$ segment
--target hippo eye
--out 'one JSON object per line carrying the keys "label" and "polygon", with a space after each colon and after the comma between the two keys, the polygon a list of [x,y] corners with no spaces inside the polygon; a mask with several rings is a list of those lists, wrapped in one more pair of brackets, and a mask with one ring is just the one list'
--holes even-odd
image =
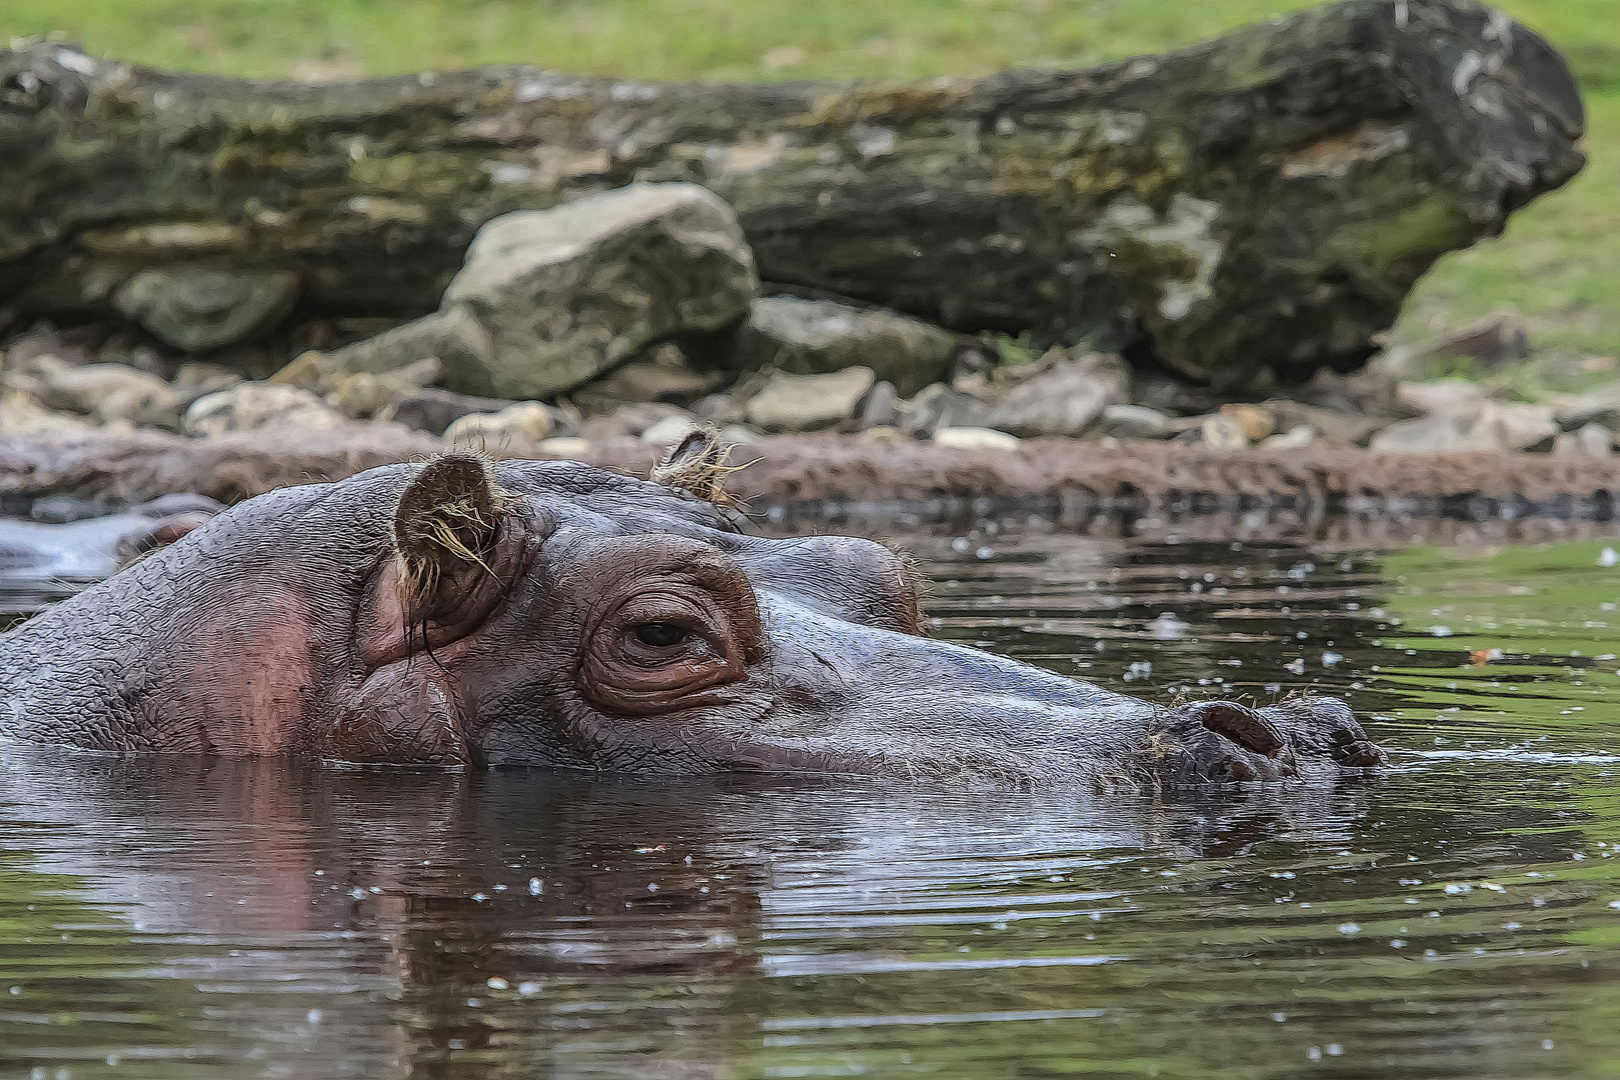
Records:
{"label": "hippo eye", "polygon": [[681,644],[690,634],[686,628],[673,623],[663,622],[649,622],[634,625],[631,629],[637,639],[649,647],[666,648]]}
{"label": "hippo eye", "polygon": [[574,681],[582,700],[607,715],[645,717],[683,713],[736,701],[748,679],[750,663],[763,654],[763,636],[756,599],[746,576],[725,554],[706,542],[655,533],[644,537],[612,538],[593,544],[589,560],[562,579],[589,590],[579,597],[586,604]]}

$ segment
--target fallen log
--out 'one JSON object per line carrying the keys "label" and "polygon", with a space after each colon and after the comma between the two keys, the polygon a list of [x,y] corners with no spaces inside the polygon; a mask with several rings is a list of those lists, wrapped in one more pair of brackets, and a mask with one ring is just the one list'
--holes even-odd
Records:
{"label": "fallen log", "polygon": [[273,324],[300,290],[306,310],[413,315],[432,310],[480,224],[508,211],[549,206],[637,180],[694,180],[736,207],[765,280],[885,305],[967,331],[997,330],[1152,357],[1183,376],[1229,390],[1359,366],[1411,287],[1439,255],[1500,232],[1509,213],[1580,171],[1583,107],[1565,62],[1542,38],[1475,0],[1350,0],[1243,29],[1193,49],[1081,71],[1030,71],[912,84],[673,85],[570,76],[521,66],[314,86],[143,70],[46,42],[0,53],[0,291],[25,312],[144,318],[176,292],[229,337]]}

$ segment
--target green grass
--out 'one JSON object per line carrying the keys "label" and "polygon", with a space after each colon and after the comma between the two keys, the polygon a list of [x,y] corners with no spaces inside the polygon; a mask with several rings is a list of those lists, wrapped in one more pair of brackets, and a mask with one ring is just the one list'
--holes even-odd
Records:
{"label": "green grass", "polygon": [[[1298,0],[817,0],[805,3],[753,0],[171,0],[0,0],[0,32],[18,36],[57,31],[94,52],[159,66],[263,77],[380,74],[521,61],[576,72],[664,79],[744,80],[812,77],[904,79],[943,74],[977,74],[1014,66],[1077,66],[1184,45],[1246,22],[1309,5]],[[1501,7],[1547,36],[1569,56],[1585,89],[1591,114],[1590,167],[1578,180],[1515,217],[1505,237],[1449,257],[1420,285],[1394,335],[1397,340],[1416,340],[1504,307],[1529,318],[1537,355],[1516,382],[1528,392],[1604,377],[1608,369],[1579,357],[1620,357],[1620,0],[1503,0]]]}

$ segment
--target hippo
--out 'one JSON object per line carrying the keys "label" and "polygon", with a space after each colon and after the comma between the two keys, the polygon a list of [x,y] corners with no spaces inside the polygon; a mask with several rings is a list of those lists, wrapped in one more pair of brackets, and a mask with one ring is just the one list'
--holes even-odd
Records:
{"label": "hippo", "polygon": [[176,540],[213,518],[223,507],[217,501],[202,495],[180,494],[163,497],[116,514],[58,525],[0,518],[0,577],[12,581],[44,582],[49,581],[89,582],[104,579],[132,560]]}
{"label": "hippo", "polygon": [[300,756],[345,762],[482,768],[520,766],[627,773],[834,773],[1011,784],[1171,785],[1336,776],[1386,764],[1343,702],[1305,696],[1257,709],[1225,700],[1158,706],[1013,660],[927,637],[914,579],[904,560],[876,542],[843,536],[772,538],[750,534],[724,488],[726,447],[694,432],[645,480],[567,461],[491,461],[470,452],[381,467],[332,483],[283,488],[244,502],[109,579],[0,636],[0,737],[105,751]]}

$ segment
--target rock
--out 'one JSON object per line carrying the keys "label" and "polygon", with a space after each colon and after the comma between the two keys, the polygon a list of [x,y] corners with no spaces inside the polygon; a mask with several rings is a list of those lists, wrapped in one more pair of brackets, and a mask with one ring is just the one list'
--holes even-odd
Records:
{"label": "rock", "polygon": [[240,374],[220,365],[194,362],[180,365],[171,384],[184,407],[200,397],[228,389],[245,381]]}
{"label": "rock", "polygon": [[332,380],[340,375],[349,373],[348,369],[333,359],[331,355],[309,349],[301,353],[280,369],[270,375],[265,381],[272,384],[295,386],[316,393],[323,393]]}
{"label": "rock", "polygon": [[945,384],[934,384],[925,388],[908,401],[899,402],[896,406],[896,426],[903,432],[914,437],[930,437],[938,429],[945,427],[971,427],[984,426],[990,418],[991,407],[977,398]]}
{"label": "rock", "polygon": [[160,378],[124,365],[99,363],[76,366],[68,364],[53,355],[39,355],[26,365],[27,370],[13,373],[7,379],[14,387],[32,393],[44,408],[89,415],[100,425],[123,422],[136,426],[178,430],[182,399],[176,391]]}
{"label": "rock", "polygon": [[591,417],[583,422],[579,434],[594,444],[622,438],[638,438],[643,432],[669,417],[690,418],[690,414],[676,406],[662,403],[635,403],[622,406],[610,413]]}
{"label": "rock", "polygon": [[476,368],[494,351],[490,336],[473,312],[459,306],[411,321],[328,352],[308,351],[272,376],[272,380],[313,388],[343,373],[383,373],[429,358],[439,361],[442,370]]}
{"label": "rock", "polygon": [[1476,412],[1467,398],[1441,397],[1438,404],[1450,406],[1456,411],[1437,411],[1424,418],[1394,424],[1372,438],[1370,445],[1373,450],[1406,453],[1476,450],[1525,450],[1542,446],[1551,447],[1558,429],[1550,406],[1491,402],[1480,397]]}
{"label": "rock", "polygon": [[56,433],[89,432],[94,426],[80,417],[67,413],[47,409],[26,392],[7,392],[0,395],[0,437]]}
{"label": "rock", "polygon": [[1529,337],[1523,317],[1510,313],[1496,313],[1449,334],[1419,346],[1405,363],[1409,369],[1434,361],[1451,358],[1472,358],[1483,368],[1495,367],[1507,362],[1523,359],[1529,355]]}
{"label": "rock", "polygon": [[1399,399],[1399,378],[1380,366],[1370,366],[1357,372],[1345,374],[1329,370],[1320,370],[1307,382],[1284,391],[1281,396],[1288,400],[1337,413],[1343,416],[1361,416],[1394,420],[1412,418],[1419,412]]}
{"label": "rock", "polygon": [[642,431],[639,436],[642,441],[652,445],[667,446],[677,444],[696,427],[693,419],[687,416],[678,416],[672,415],[662,419]]}
{"label": "rock", "polygon": [[875,383],[874,371],[866,367],[851,367],[835,373],[812,375],[777,374],[744,405],[744,418],[751,424],[772,432],[800,432],[821,430],[838,426],[856,416],[862,402]]}
{"label": "rock", "polygon": [[1063,361],[1015,386],[992,410],[985,425],[1023,437],[1050,436],[1081,437],[1100,423],[1107,406],[1123,403],[1127,378],[1118,359],[1098,354],[1071,361]]}
{"label": "rock", "polygon": [[1458,379],[1446,379],[1425,383],[1401,382],[1398,388],[1398,401],[1424,415],[1444,415],[1470,420],[1478,416],[1487,401],[1486,391],[1477,384]]}
{"label": "rock", "polygon": [[1558,456],[1581,456],[1608,457],[1613,453],[1614,445],[1613,436],[1609,429],[1600,424],[1592,423],[1584,426],[1576,432],[1559,434],[1554,440],[1551,453]]}
{"label": "rock", "polygon": [[112,300],[115,308],[170,345],[189,351],[209,350],[249,339],[270,327],[290,312],[299,294],[299,276],[291,270],[242,271],[196,266],[178,266],[141,270],[117,290]]}
{"label": "rock", "polygon": [[532,402],[517,402],[496,414],[468,414],[450,424],[443,436],[447,446],[478,449],[485,452],[510,455],[537,451],[542,442],[550,436],[553,424],[550,412],[543,403]]}
{"label": "rock", "polygon": [[1379,432],[1390,426],[1392,420],[1336,411],[1284,399],[1273,399],[1265,403],[1281,430],[1290,431],[1300,427],[1309,427],[1330,441],[1365,446]]}
{"label": "rock", "polygon": [[27,368],[38,356],[50,356],[74,366],[80,366],[92,362],[92,357],[84,347],[65,340],[55,329],[46,324],[40,324],[21,336],[11,341],[0,361],[0,368],[15,370]]}
{"label": "rock", "polygon": [[767,437],[745,426],[738,424],[729,424],[721,429],[721,441],[740,447],[756,447],[766,445],[769,441]]}
{"label": "rock", "polygon": [[723,377],[713,374],[702,374],[688,367],[678,349],[672,346],[661,350],[669,358],[654,362],[631,362],[570,394],[573,403],[588,414],[610,411],[622,403],[666,403],[687,406],[708,394]]}
{"label": "rock", "polygon": [[439,377],[439,363],[436,358],[429,357],[395,371],[379,374],[361,372],[337,376],[332,381],[324,396],[325,401],[352,419],[379,418],[391,413],[399,402],[420,392]]}
{"label": "rock", "polygon": [[1249,440],[1242,424],[1238,419],[1224,413],[1218,413],[1203,418],[1200,428],[1200,435],[1203,443],[1215,449],[1224,450],[1238,450],[1246,448],[1249,444]]}
{"label": "rock", "polygon": [[572,460],[583,460],[588,457],[592,449],[591,443],[586,439],[575,436],[564,436],[544,439],[538,444],[537,449],[540,453],[548,457]]}
{"label": "rock", "polygon": [[867,397],[857,424],[857,430],[864,431],[879,427],[896,427],[900,417],[899,409],[900,399],[893,384],[886,381],[876,383]]}
{"label": "rock", "polygon": [[198,398],[186,410],[182,424],[184,434],[195,437],[218,436],[230,432],[241,432],[279,426],[326,430],[342,427],[349,421],[311,392],[297,387],[260,382],[246,382],[230,389]]}
{"label": "rock", "polygon": [[123,365],[98,363],[79,366],[70,365],[53,356],[38,356],[29,366],[28,374],[32,376],[39,401],[48,408],[92,415],[103,400],[113,395],[152,398],[172,402],[177,395],[169,385],[157,377]]}
{"label": "rock", "polygon": [[858,435],[861,442],[885,445],[900,445],[914,441],[911,436],[897,428],[886,426],[878,426],[863,431]]}
{"label": "rock", "polygon": [[1397,453],[1430,453],[1468,451],[1502,451],[1506,445],[1501,425],[1485,417],[1483,413],[1475,417],[1446,413],[1437,413],[1423,418],[1395,423],[1371,438],[1370,447],[1374,452]]}
{"label": "rock", "polygon": [[948,380],[957,357],[971,341],[951,332],[911,317],[880,309],[862,309],[830,301],[779,296],[755,299],[739,332],[734,364],[741,370],[775,369],[795,374],[829,373],[860,365],[873,369],[878,379],[891,383],[901,397],[909,397],[931,383]]}
{"label": "rock", "polygon": [[[322,396],[327,403],[352,419],[392,419],[400,402],[418,395],[441,376],[441,365],[437,356],[427,355],[391,369],[349,371],[339,355],[306,351],[269,377],[267,383],[297,387]],[[511,402],[501,401],[493,411],[506,407]],[[455,416],[444,421],[446,427]]]}
{"label": "rock", "polygon": [[1317,432],[1309,425],[1302,425],[1293,426],[1286,432],[1272,435],[1264,439],[1260,444],[1263,449],[1280,450],[1301,449],[1310,445],[1317,439]]}
{"label": "rock", "polygon": [[1170,418],[1156,410],[1142,406],[1127,404],[1114,404],[1104,408],[1102,430],[1105,436],[1127,439],[1160,439],[1174,434]]}
{"label": "rock", "polygon": [[978,427],[943,427],[934,432],[933,441],[937,446],[956,449],[1009,451],[1017,449],[1021,440],[1017,437],[1000,430]]}
{"label": "rock", "polygon": [[97,423],[105,426],[124,423],[134,427],[156,428],[176,432],[180,430],[182,413],[187,404],[166,384],[159,382],[157,386],[124,389],[108,394],[100,400],[91,415]]}
{"label": "rock", "polygon": [[[475,397],[461,394],[435,387],[423,387],[398,399],[391,406],[379,412],[377,418],[402,424],[416,430],[440,436],[456,420],[469,415],[498,413],[516,403],[507,400]],[[558,414],[552,413],[553,425],[557,426]]]}
{"label": "rock", "polygon": [[697,184],[637,184],[547,210],[516,212],[493,219],[480,230],[443,297],[439,312],[332,354],[335,364],[348,370],[377,370],[390,355],[395,362],[432,355],[442,362],[446,386],[460,392],[491,397],[542,398],[576,388],[660,340],[677,334],[717,330],[742,318],[759,287],[752,255],[730,207]]}
{"label": "rock", "polygon": [[1555,419],[1564,430],[1574,430],[1593,423],[1601,424],[1612,430],[1620,427],[1620,381],[1606,384],[1579,396],[1573,401],[1558,408],[1555,412]]}
{"label": "rock", "polygon": [[1236,422],[1248,443],[1259,443],[1276,432],[1276,420],[1273,414],[1263,406],[1240,403],[1223,405],[1219,411],[1223,415]]}
{"label": "rock", "polygon": [[1504,445],[1511,450],[1527,450],[1550,449],[1559,429],[1550,406],[1535,404],[1490,402],[1481,415],[1480,423],[1494,423],[1498,426]]}

